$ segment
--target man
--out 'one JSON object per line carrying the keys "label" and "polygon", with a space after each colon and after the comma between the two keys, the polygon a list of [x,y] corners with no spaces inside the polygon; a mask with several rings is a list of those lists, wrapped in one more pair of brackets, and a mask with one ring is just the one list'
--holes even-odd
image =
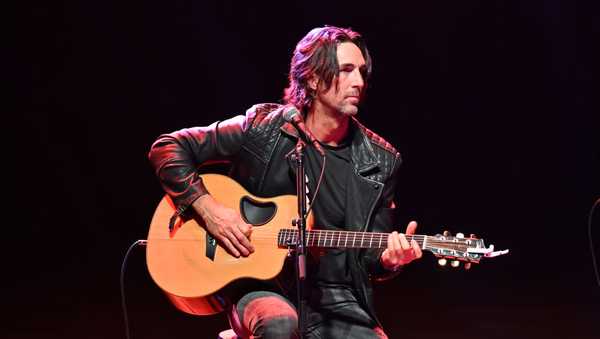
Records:
{"label": "man", "polygon": [[[197,167],[210,161],[226,160],[231,163],[230,176],[256,196],[273,196],[296,193],[294,165],[286,156],[305,135],[284,119],[284,113],[296,108],[301,112],[308,130],[325,150],[326,165],[323,179],[315,200],[314,194],[323,162],[315,147],[306,147],[306,172],[316,227],[333,230],[389,232],[387,250],[335,249],[310,253],[308,261],[306,336],[312,338],[386,338],[373,309],[371,280],[388,278],[396,274],[400,268],[423,255],[414,239],[410,244],[404,235],[394,231],[394,195],[397,171],[401,161],[399,153],[387,142],[363,126],[355,119],[371,68],[371,58],[362,37],[353,30],[327,26],[313,29],[298,43],[292,57],[289,80],[284,99],[286,105],[268,104],[255,105],[244,115],[203,127],[186,129],[162,136],[154,143],[149,156],[163,187],[173,200],[179,213],[197,213],[205,221],[207,231],[233,256],[251,256],[254,250],[251,239],[252,226],[244,222],[237,211],[221,206],[207,191],[197,173]],[[298,336],[295,292],[282,273],[277,282],[239,286],[231,301],[230,321],[239,336],[259,338],[288,338]],[[415,234],[416,222],[407,225],[406,234]]]}

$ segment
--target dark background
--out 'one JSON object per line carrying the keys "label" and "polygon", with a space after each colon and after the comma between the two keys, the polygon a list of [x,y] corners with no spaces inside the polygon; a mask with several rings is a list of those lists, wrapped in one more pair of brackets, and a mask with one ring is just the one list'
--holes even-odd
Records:
{"label": "dark background", "polygon": [[[374,59],[374,73],[366,102],[358,118],[395,145],[405,158],[398,194],[402,225],[417,219],[422,235],[444,231],[475,233],[500,249],[510,248],[510,255],[484,261],[469,271],[438,268],[432,255],[408,267],[400,277],[377,287],[377,308],[390,338],[600,338],[600,289],[595,281],[587,228],[588,212],[600,195],[599,120],[600,107],[598,94],[600,23],[598,5],[593,1],[534,1],[405,1],[386,4],[375,2],[288,1],[265,4],[228,1],[74,1],[19,5],[9,44],[5,74],[10,80],[9,97],[16,99],[15,109],[6,109],[4,160],[9,190],[2,250],[4,271],[2,338],[123,338],[125,330],[120,300],[119,275],[125,252],[135,240],[145,238],[152,213],[163,194],[145,156],[158,134],[194,125],[203,125],[243,112],[254,103],[278,101],[285,86],[290,56],[297,41],[313,27],[328,24],[354,28],[365,36]],[[125,289],[133,338],[212,338],[227,325],[224,317],[192,317],[175,310],[147,274],[143,247],[134,249],[127,263]],[[594,233],[598,240],[600,216],[596,213]]]}

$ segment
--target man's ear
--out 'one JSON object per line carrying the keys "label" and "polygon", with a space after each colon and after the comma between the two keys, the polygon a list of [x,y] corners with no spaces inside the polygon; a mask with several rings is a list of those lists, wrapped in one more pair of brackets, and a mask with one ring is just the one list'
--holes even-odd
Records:
{"label": "man's ear", "polygon": [[308,85],[311,90],[316,91],[318,87],[319,82],[319,78],[316,76],[312,76],[308,81]]}

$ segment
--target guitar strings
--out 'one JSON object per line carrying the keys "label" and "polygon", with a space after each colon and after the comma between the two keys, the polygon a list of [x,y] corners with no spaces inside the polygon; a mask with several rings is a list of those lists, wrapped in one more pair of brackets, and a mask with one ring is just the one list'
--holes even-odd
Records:
{"label": "guitar strings", "polygon": [[[379,243],[379,246],[387,246],[388,238],[388,234],[384,233],[354,232],[340,231],[327,231],[327,233],[323,232],[313,233],[313,236],[308,236],[306,240],[307,244],[312,245],[316,244],[322,247],[327,247],[327,245],[334,247],[347,247],[351,248],[356,247],[373,247],[372,243]],[[250,238],[252,242],[263,241],[283,243],[288,242],[295,242],[298,237],[297,231],[284,232],[263,232]],[[424,235],[409,235],[406,240],[414,240],[422,246],[425,242],[425,238],[429,237],[426,245],[437,247],[459,250],[465,247],[467,244],[462,243],[451,240],[440,240]],[[168,238],[150,238],[147,240],[184,241],[190,241],[199,242],[201,239],[189,238],[191,239]],[[344,234],[348,234],[347,238],[338,237]],[[352,235],[361,235],[353,238]],[[367,242],[370,246],[364,246]],[[344,246],[340,246],[343,242]],[[333,245],[335,241],[336,246]]]}
{"label": "guitar strings", "polygon": [[[310,231],[313,233],[307,234],[307,240],[338,241],[355,241],[386,240],[386,242],[390,234],[384,233],[358,232],[338,231],[327,231],[331,233]],[[427,238],[427,243],[459,244],[468,240],[479,240],[481,239],[458,238],[454,238],[450,240],[434,238],[434,236],[418,235],[404,235],[409,240],[423,241]],[[261,239],[298,238],[298,233],[296,232],[261,232],[251,236],[250,239]]]}

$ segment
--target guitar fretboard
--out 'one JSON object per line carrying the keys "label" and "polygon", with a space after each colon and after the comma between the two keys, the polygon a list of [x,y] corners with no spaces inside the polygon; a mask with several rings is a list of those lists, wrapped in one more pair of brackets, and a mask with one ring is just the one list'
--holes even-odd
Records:
{"label": "guitar fretboard", "polygon": [[[325,230],[306,230],[306,243],[308,247],[341,248],[387,248],[388,237],[388,233],[364,232],[338,231]],[[278,234],[278,245],[282,247],[292,246],[298,243],[298,230],[292,229],[281,229]],[[425,248],[424,243],[428,237],[424,235],[405,235],[408,241],[415,239],[421,248]]]}

